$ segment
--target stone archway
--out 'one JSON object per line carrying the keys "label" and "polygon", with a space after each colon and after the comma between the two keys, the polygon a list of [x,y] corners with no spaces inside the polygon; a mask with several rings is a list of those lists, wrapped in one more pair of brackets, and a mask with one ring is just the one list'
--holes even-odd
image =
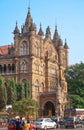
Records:
{"label": "stone archway", "polygon": [[48,117],[55,116],[55,108],[54,104],[50,101],[46,102],[44,105],[43,116],[48,116],[46,117],[50,116]]}

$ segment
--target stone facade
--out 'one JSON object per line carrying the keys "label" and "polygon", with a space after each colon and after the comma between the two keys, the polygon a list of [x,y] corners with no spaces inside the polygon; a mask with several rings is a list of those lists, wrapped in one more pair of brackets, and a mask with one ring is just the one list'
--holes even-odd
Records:
{"label": "stone facade", "polygon": [[46,29],[45,37],[41,26],[41,24],[38,34],[36,31],[36,26],[33,22],[33,20],[31,16],[30,9],[28,9],[28,11],[26,19],[24,24],[21,29],[21,32],[19,31],[17,23],[16,24],[14,31],[14,43],[10,45],[2,46],[0,48],[0,75],[5,76],[6,80],[10,77],[14,77],[14,78],[16,82],[21,81],[29,81],[30,85],[32,98],[40,102],[40,114],[43,115],[54,115],[56,114],[63,115],[64,110],[67,104],[67,85],[66,80],[64,74],[65,69],[68,67],[68,47],[66,41],[66,39],[64,45],[58,33],[57,27],[55,27],[55,30],[53,38],[51,38],[51,34],[49,25]]}

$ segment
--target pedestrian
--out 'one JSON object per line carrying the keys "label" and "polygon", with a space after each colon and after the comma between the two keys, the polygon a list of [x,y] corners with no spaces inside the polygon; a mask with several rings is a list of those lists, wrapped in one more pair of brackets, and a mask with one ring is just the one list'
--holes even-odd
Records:
{"label": "pedestrian", "polygon": [[24,125],[24,130],[30,130],[30,121],[28,119],[27,121]]}
{"label": "pedestrian", "polygon": [[16,130],[21,130],[21,122],[19,118],[17,118],[15,124],[16,122]]}

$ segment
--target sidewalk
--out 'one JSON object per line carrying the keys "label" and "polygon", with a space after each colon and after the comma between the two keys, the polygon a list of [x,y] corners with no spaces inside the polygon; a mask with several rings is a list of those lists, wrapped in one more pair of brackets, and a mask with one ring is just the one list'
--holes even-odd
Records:
{"label": "sidewalk", "polygon": [[0,127],[0,130],[8,130],[8,128],[6,127]]}

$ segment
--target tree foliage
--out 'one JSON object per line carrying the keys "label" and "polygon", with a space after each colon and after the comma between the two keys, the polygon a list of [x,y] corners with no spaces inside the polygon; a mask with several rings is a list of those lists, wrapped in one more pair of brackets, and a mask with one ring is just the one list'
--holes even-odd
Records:
{"label": "tree foliage", "polygon": [[24,97],[24,92],[25,94],[23,84],[22,82],[18,82],[16,85],[17,98],[17,101],[22,100]]}
{"label": "tree foliage", "polygon": [[5,104],[6,106],[7,100],[7,91],[5,86],[5,82],[4,78],[0,76],[0,111],[3,107],[4,109]]}
{"label": "tree foliage", "polygon": [[7,84],[7,104],[10,104],[8,105],[13,104],[14,101],[15,103],[16,99],[16,89],[15,82],[13,78],[9,78]]}
{"label": "tree foliage", "polygon": [[[6,105],[12,105],[16,103],[16,104],[20,103],[18,101],[23,102],[23,98],[25,100],[29,98],[31,98],[31,88],[30,90],[31,87],[28,81],[24,82],[26,83],[20,82],[16,83],[14,79],[13,78],[9,78],[6,82],[5,80],[1,75],[0,77],[0,110],[6,107]],[[21,109],[23,108],[22,106]],[[18,106],[17,108],[19,108]],[[26,107],[26,104],[25,105]]]}
{"label": "tree foliage", "polygon": [[70,105],[72,108],[84,108],[84,63],[79,63],[81,64],[77,64],[69,66],[66,72],[66,77],[68,85],[68,93],[69,97]]}
{"label": "tree foliage", "polygon": [[[13,106],[13,111],[14,113],[22,116],[27,115],[25,114],[32,115],[33,114],[34,115],[37,111],[39,109],[39,105],[37,101],[33,100],[34,99],[26,98],[28,99],[23,99],[14,103]],[[36,110],[36,108],[37,108],[37,109]]]}

